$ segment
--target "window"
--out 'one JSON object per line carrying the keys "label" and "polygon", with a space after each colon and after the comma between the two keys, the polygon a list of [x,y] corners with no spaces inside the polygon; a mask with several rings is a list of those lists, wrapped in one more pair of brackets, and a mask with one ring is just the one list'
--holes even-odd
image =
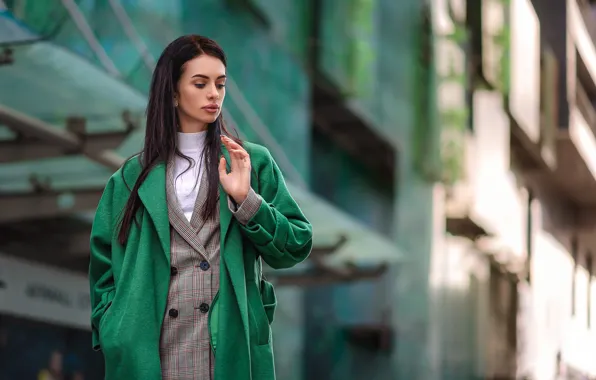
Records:
{"label": "window", "polygon": [[572,282],[571,306],[572,310],[571,313],[574,317],[576,313],[576,280],[578,257],[578,244],[577,237],[573,237],[571,243],[571,253],[573,261]]}
{"label": "window", "polygon": [[526,218],[526,251],[526,280],[531,284],[532,253],[533,247],[533,227],[534,223],[533,218],[533,206],[534,196],[530,190],[528,193],[527,211]]}
{"label": "window", "polygon": [[587,279],[587,328],[590,329],[591,325],[591,300],[592,296],[591,292],[592,288],[593,264],[593,258],[591,253],[588,252],[586,262],[588,278]]}

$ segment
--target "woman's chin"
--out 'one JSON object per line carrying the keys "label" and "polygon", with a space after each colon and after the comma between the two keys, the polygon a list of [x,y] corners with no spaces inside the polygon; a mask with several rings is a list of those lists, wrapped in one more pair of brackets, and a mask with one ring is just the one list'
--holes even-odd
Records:
{"label": "woman's chin", "polygon": [[216,121],[219,114],[215,114],[213,115],[205,115],[200,118],[201,123],[210,124]]}

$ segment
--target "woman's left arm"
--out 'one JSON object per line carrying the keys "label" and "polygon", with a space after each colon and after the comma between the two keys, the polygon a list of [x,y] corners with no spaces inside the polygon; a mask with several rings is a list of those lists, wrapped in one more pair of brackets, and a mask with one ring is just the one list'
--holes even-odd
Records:
{"label": "woman's left arm", "polygon": [[255,246],[266,263],[274,269],[290,268],[306,259],[312,250],[312,227],[291,195],[284,181],[281,171],[267,150],[263,148],[263,159],[258,168],[258,195],[255,189],[249,188],[247,196],[238,207],[230,203],[230,208],[238,221],[244,234]]}

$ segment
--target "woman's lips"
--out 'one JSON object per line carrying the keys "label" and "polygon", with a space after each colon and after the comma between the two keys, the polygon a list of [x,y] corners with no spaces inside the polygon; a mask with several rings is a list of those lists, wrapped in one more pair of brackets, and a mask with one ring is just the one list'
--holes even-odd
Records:
{"label": "woman's lips", "polygon": [[201,108],[205,110],[206,111],[211,113],[215,113],[219,111],[219,106],[215,104],[211,104],[213,105],[208,105],[204,107]]}

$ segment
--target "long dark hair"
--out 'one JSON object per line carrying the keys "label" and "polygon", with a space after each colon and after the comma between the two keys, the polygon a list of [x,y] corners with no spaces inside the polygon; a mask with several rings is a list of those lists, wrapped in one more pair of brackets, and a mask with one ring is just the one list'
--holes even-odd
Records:
{"label": "long dark hair", "polygon": [[[158,61],[152,77],[147,110],[146,133],[143,149],[137,156],[142,169],[132,189],[122,215],[118,237],[119,242],[124,245],[127,241],[132,223],[137,223],[135,216],[141,204],[138,190],[151,170],[160,163],[165,162],[174,154],[186,158],[190,163],[190,158],[182,155],[178,149],[177,144],[178,118],[174,103],[177,85],[186,63],[190,60],[204,54],[217,58],[227,67],[225,52],[214,40],[198,35],[188,35],[180,37],[172,42],[165,48]],[[201,212],[206,220],[215,217],[218,199],[219,175],[217,167],[222,153],[220,135],[224,134],[240,144],[241,140],[229,133],[221,114],[213,123],[209,125],[206,137],[204,155],[206,176],[208,183],[208,194],[206,202]]]}

